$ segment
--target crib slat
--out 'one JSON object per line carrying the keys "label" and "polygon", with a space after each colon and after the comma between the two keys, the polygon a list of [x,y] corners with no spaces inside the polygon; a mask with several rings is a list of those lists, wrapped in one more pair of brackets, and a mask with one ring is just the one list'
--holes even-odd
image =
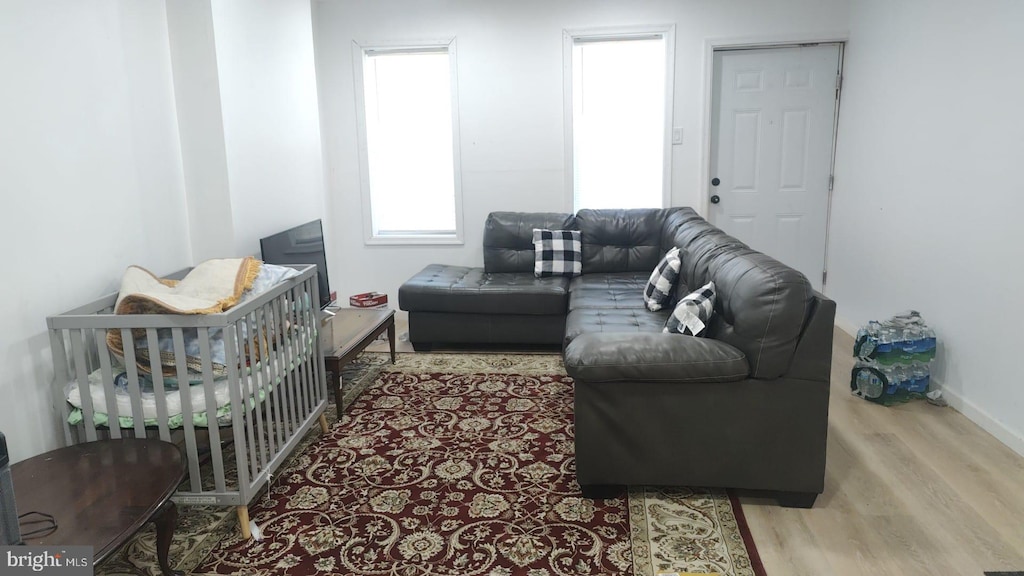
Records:
{"label": "crib slat", "polygon": [[303,420],[312,412],[313,400],[309,383],[309,375],[306,361],[307,357],[306,312],[307,306],[302,291],[303,286],[299,284],[293,290],[293,299],[295,323],[291,335],[295,352],[295,372],[299,387],[302,393],[303,403]]}
{"label": "crib slat", "polygon": [[[145,419],[141,399],[141,391],[139,379],[139,372],[136,359],[134,338],[130,329],[124,328],[121,332],[128,380],[127,384],[132,410],[132,418],[136,438],[145,438]],[[116,422],[111,425],[119,426],[120,422]]]}
{"label": "crib slat", "polygon": [[[277,400],[272,379],[270,377],[270,367],[273,351],[268,349],[266,356],[261,359],[259,369],[255,375],[258,379],[260,385],[266,391],[265,412],[267,428],[265,437],[269,445],[269,455],[276,454],[276,445],[282,444],[282,434],[279,417],[275,415],[279,410],[274,408],[274,401]],[[268,334],[264,319],[268,306],[264,305],[255,312],[256,332],[264,337]],[[268,339],[268,348],[272,345]]]}
{"label": "crib slat", "polygon": [[[313,364],[310,360],[315,353],[315,330],[311,322],[313,310],[313,304],[303,302],[301,307],[299,339],[302,351],[302,369],[307,392],[308,404],[307,413],[312,413],[319,402],[314,381]],[[309,284],[305,284],[299,288],[298,297],[302,298],[308,292]]]}
{"label": "crib slat", "polygon": [[108,431],[111,437],[115,439],[121,438],[121,429],[119,423],[119,411],[114,383],[114,377],[109,350],[106,345],[106,330],[100,329],[95,332],[99,337],[95,338],[99,360],[105,399],[108,419],[108,423],[112,422],[116,425],[108,425]]}
{"label": "crib slat", "polygon": [[[227,339],[234,341],[237,345],[228,356],[235,356],[235,361],[229,361],[229,382],[237,382],[243,405],[240,411],[233,411],[233,421],[243,417],[251,478],[255,478],[258,474],[258,466],[259,462],[256,450],[256,441],[254,433],[254,415],[259,415],[258,392],[252,388],[248,367],[258,354],[254,349],[259,345],[254,343],[258,339],[246,335],[244,328],[245,317],[236,322],[233,328],[234,337]],[[246,355],[245,350],[250,351]]]}
{"label": "crib slat", "polygon": [[304,420],[303,397],[299,373],[297,371],[297,357],[295,351],[294,327],[295,323],[294,302],[289,299],[289,292],[281,296],[287,308],[287,325],[283,337],[284,350],[287,360],[288,373],[287,371],[289,387],[293,394],[295,410],[295,424],[297,429]]}
{"label": "crib slat", "polygon": [[[273,391],[266,383],[266,379],[263,374],[270,351],[268,350],[262,355],[258,364],[250,366],[251,381],[256,388],[263,390],[263,402],[256,408],[256,424],[259,430],[260,464],[260,469],[265,469],[268,461],[267,452],[273,455],[274,445],[274,437],[271,425],[272,421],[270,417],[271,403],[270,396]],[[263,337],[267,334],[262,329],[260,321],[261,310],[256,310],[250,316],[248,328]]]}
{"label": "crib slat", "polygon": [[297,368],[300,372],[305,402],[305,415],[307,416],[313,413],[315,402],[309,367],[310,344],[307,328],[309,304],[305,303],[303,285],[299,284],[295,289],[295,300],[297,304],[296,318],[297,326],[294,337],[296,341],[298,354]]}
{"label": "crib slat", "polygon": [[189,471],[190,489],[194,492],[199,492],[201,488],[201,480],[199,460],[192,406],[192,388],[187,368],[183,331],[180,327],[171,328],[177,376],[179,383],[179,394],[181,394],[183,425]]}
{"label": "crib slat", "polygon": [[151,373],[153,382],[153,391],[157,415],[158,430],[160,439],[166,441],[170,441],[170,434],[168,424],[168,413],[166,391],[164,384],[163,369],[160,354],[157,330],[152,328],[146,328]]}
{"label": "crib slat", "polygon": [[291,358],[290,364],[293,383],[297,399],[297,407],[299,422],[304,421],[306,416],[309,412],[308,401],[301,365],[301,357],[299,353],[301,342],[299,326],[299,304],[295,297],[295,291],[293,289],[286,293],[286,299],[290,299],[289,308],[291,321],[289,329],[285,336],[285,343]]}
{"label": "crib slat", "polygon": [[312,399],[310,394],[308,373],[305,364],[305,324],[304,320],[305,308],[300,290],[301,286],[297,286],[292,292],[292,301],[294,309],[294,324],[290,333],[290,338],[294,352],[295,363],[294,367],[297,387],[301,393],[302,401],[301,405],[303,421],[311,412],[311,405]]}
{"label": "crib slat", "polygon": [[256,320],[258,312],[254,311],[245,317],[245,325],[250,334],[254,335],[258,342],[260,358],[258,362],[254,363],[250,360],[249,365],[249,371],[250,375],[249,382],[254,394],[258,396],[259,391],[263,391],[263,398],[253,409],[256,422],[256,440],[258,444],[259,462],[260,471],[266,469],[268,462],[268,442],[270,441],[269,424],[264,417],[265,412],[270,401],[269,390],[263,385],[262,374],[262,366],[269,351],[269,343],[266,342],[264,333],[258,330]]}
{"label": "crib slat", "polygon": [[[326,397],[326,390],[322,365],[322,352],[320,344],[320,317],[315,306],[319,300],[313,300],[314,304],[309,307],[309,313],[307,314],[308,330],[310,341],[312,356],[310,361],[312,366],[312,372],[314,383],[316,404],[319,405]],[[307,294],[313,294],[318,289],[313,278],[307,281],[307,286],[306,290]],[[338,413],[338,417],[342,416]]]}
{"label": "crib slat", "polygon": [[86,441],[95,441],[97,436],[94,418],[94,409],[88,377],[84,348],[84,335],[81,329],[71,329],[69,333],[74,361],[74,366],[82,407],[86,437]]}
{"label": "crib slat", "polygon": [[322,330],[321,316],[315,308],[310,312],[310,324],[311,344],[313,348],[313,359],[312,357],[314,380],[314,385],[317,391],[317,405],[327,401],[326,380],[326,375],[324,371],[323,356],[323,351],[321,345],[320,331]]}
{"label": "crib slat", "polygon": [[261,389],[258,384],[258,362],[263,353],[260,335],[254,331],[254,326],[249,314],[236,322],[236,329],[239,342],[244,342],[249,346],[241,350],[248,350],[248,354],[242,354],[240,361],[240,367],[242,382],[244,386],[243,393],[252,399],[252,406],[247,406],[247,416],[246,421],[251,445],[250,462],[253,478],[265,467],[265,456],[259,448],[264,445],[261,439],[262,427],[262,404],[259,394]]}
{"label": "crib slat", "polygon": [[[234,327],[228,325],[221,332],[224,346],[230,404],[231,424],[233,435],[238,490],[243,503],[247,503],[251,489],[249,480],[250,472],[246,460],[255,460],[251,456],[251,441],[247,447],[245,421],[249,420],[246,416],[248,399],[241,387],[239,366],[240,362],[239,343],[236,337],[237,333]],[[251,423],[248,427],[251,440]]]}
{"label": "crib slat", "polygon": [[280,377],[281,385],[285,387],[285,395],[289,406],[288,415],[290,419],[292,433],[300,427],[301,421],[298,416],[297,409],[298,400],[293,379],[292,360],[289,348],[285,343],[283,336],[286,332],[289,322],[288,306],[286,299],[283,295],[276,300],[279,312],[279,328],[276,334],[278,348],[281,352],[280,359]]}
{"label": "crib slat", "polygon": [[71,427],[68,421],[70,414],[70,408],[65,395],[64,387],[70,381],[69,368],[67,362],[67,352],[64,339],[65,331],[52,329],[49,332],[50,344],[54,359],[54,369],[56,393],[53,397],[57,399],[59,406],[58,411],[61,415],[65,441],[65,446],[71,446],[73,442]]}
{"label": "crib slat", "polygon": [[282,416],[285,426],[285,438],[290,438],[297,425],[295,420],[294,407],[289,383],[287,379],[288,368],[281,336],[286,324],[282,311],[281,297],[273,299],[272,305],[274,310],[273,337],[275,344],[275,359],[274,382],[279,391],[283,409]]}
{"label": "crib slat", "polygon": [[214,382],[209,330],[201,327],[198,331],[198,337],[201,361],[201,368],[205,398],[205,408],[207,423],[207,430],[209,434],[211,455],[214,471],[215,488],[217,492],[225,492],[225,479],[223,454],[221,445],[214,386]]}
{"label": "crib slat", "polygon": [[283,392],[277,379],[279,362],[279,355],[273,335],[276,329],[276,315],[274,311],[273,301],[269,301],[264,305],[265,315],[264,319],[269,342],[272,349],[268,355],[266,366],[267,382],[274,392],[274,411],[276,427],[278,434],[278,446],[284,444],[288,437],[286,410],[286,404],[282,396]]}

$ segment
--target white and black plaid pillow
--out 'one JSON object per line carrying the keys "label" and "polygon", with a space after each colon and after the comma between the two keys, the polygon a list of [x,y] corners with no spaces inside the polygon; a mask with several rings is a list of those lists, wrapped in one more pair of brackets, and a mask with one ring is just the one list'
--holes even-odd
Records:
{"label": "white and black plaid pillow", "polygon": [[648,310],[653,311],[661,310],[671,300],[675,284],[678,278],[681,265],[678,248],[672,248],[661,260],[653,272],[644,290],[644,301]]}
{"label": "white and black plaid pillow", "polygon": [[705,335],[707,325],[713,313],[715,298],[715,287],[713,282],[710,282],[681,299],[666,322],[663,332],[697,336]]}
{"label": "white and black plaid pillow", "polygon": [[556,276],[579,276],[582,272],[582,263],[581,232],[573,230],[557,230],[533,229],[533,241],[535,248],[535,277]]}

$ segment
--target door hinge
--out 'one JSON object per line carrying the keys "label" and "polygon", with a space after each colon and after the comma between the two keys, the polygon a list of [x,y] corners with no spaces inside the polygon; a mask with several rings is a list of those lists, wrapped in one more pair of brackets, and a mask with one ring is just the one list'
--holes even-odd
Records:
{"label": "door hinge", "polygon": [[834,175],[830,173],[828,181],[828,190],[829,192],[833,191],[834,185]]}
{"label": "door hinge", "polygon": [[827,270],[823,270],[822,277],[822,286],[824,287],[825,284],[827,280]]}
{"label": "door hinge", "polygon": [[835,88],[836,92],[836,98],[838,101],[842,86],[843,78],[841,74],[837,74],[836,79],[836,84]]}

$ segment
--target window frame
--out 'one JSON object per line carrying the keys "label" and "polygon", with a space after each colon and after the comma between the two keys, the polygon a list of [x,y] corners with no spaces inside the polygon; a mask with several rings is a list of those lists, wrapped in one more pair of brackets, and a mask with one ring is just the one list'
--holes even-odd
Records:
{"label": "window frame", "polygon": [[[365,245],[464,245],[462,182],[457,61],[457,46],[455,37],[414,42],[367,42],[353,41],[352,51],[354,88],[355,94],[361,199],[364,239]],[[370,52],[392,53],[439,52],[444,51],[449,55],[452,130],[455,234],[440,234],[427,232],[417,233],[379,235],[374,232],[370,178],[364,75],[364,61]]]}
{"label": "window frame", "polygon": [[563,30],[563,100],[565,168],[565,200],[567,208],[574,213],[581,209],[575,205],[575,177],[576,171],[574,150],[575,146],[573,127],[573,48],[577,39],[591,42],[606,40],[624,40],[645,38],[655,36],[663,38],[665,45],[665,99],[663,143],[662,208],[672,206],[672,136],[674,101],[674,86],[675,24],[664,24]]}

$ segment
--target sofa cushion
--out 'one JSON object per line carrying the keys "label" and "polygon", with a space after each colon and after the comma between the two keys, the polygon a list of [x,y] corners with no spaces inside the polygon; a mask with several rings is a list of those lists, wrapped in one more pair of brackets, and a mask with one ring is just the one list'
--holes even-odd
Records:
{"label": "sofa cushion", "polygon": [[492,212],[486,219],[483,238],[483,249],[484,271],[489,273],[512,272],[530,272],[534,271],[535,253],[533,241],[533,229],[549,229],[576,230],[575,215],[564,213],[500,212]]}
{"label": "sofa cushion", "polygon": [[647,333],[643,334],[599,333],[586,333],[575,339],[565,348],[564,361],[567,373],[579,382],[593,383],[602,382],[732,382],[744,379],[748,374],[748,364],[741,350],[719,341],[672,334]]}
{"label": "sofa cushion", "polygon": [[535,262],[534,273],[536,277],[561,276],[575,277],[581,275],[581,251],[580,232],[573,230],[558,230],[536,229],[533,232],[533,241],[535,248]]}
{"label": "sofa cushion", "polygon": [[564,315],[567,308],[569,277],[555,277],[535,278],[532,272],[520,273],[486,273],[480,268],[431,264],[402,285],[399,290],[399,305],[401,309],[412,312],[444,312],[486,314],[554,315]]}
{"label": "sofa cushion", "polygon": [[647,274],[639,272],[623,272],[621,273],[603,273],[587,274],[573,279],[570,286],[569,310],[580,308],[617,308],[632,309],[644,307],[643,296],[643,290],[648,278]]}
{"label": "sofa cushion", "polygon": [[680,265],[679,248],[673,248],[666,253],[651,275],[644,290],[644,302],[647,309],[651,311],[658,311],[671,303],[679,274]]}
{"label": "sofa cushion", "polygon": [[577,212],[576,223],[582,234],[583,248],[583,273],[644,271],[648,274],[653,270],[662,256],[671,246],[664,246],[662,241],[665,218],[679,209],[665,209],[595,210],[585,209]]}
{"label": "sofa cushion", "polygon": [[616,333],[620,332],[633,334],[644,333],[661,333],[669,313],[668,309],[652,313],[641,306],[636,308],[624,309],[600,308],[578,308],[570,311],[566,319],[566,325],[564,342],[566,345],[582,334],[589,333]]}
{"label": "sofa cushion", "polygon": [[706,336],[706,328],[713,314],[715,299],[715,284],[710,282],[699,289],[683,297],[675,307],[667,320],[663,332],[694,336]]}

